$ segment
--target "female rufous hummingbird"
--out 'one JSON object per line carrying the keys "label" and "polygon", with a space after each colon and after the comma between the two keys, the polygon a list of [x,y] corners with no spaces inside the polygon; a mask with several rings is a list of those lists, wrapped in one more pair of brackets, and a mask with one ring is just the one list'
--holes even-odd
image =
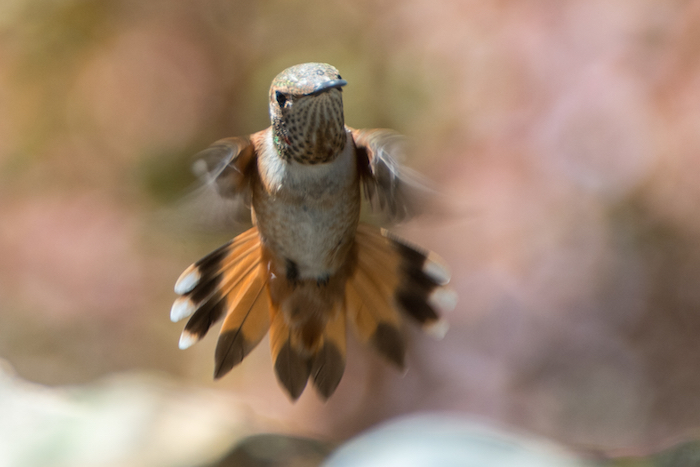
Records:
{"label": "female rufous hummingbird", "polygon": [[417,192],[415,180],[395,162],[390,151],[398,136],[390,130],[356,130],[344,125],[342,87],[347,84],[332,65],[310,62],[285,69],[273,80],[269,94],[270,127],[247,137],[226,138],[213,144],[201,157],[208,165],[208,177],[222,197],[236,197],[250,204],[253,227],[188,267],[176,282],[175,291],[179,296],[171,308],[172,321],[189,318],[180,339],[180,348],[187,348],[202,338],[213,324],[223,318],[215,354],[215,378],[220,378],[238,364],[270,331],[271,352],[277,378],[294,401],[300,396],[310,378],[321,397],[327,398],[335,391],[345,370],[346,324],[350,323],[361,341],[368,342],[398,368],[404,366],[405,345],[401,327],[405,315],[436,335],[444,334],[446,326],[437,313],[454,307],[457,298],[446,286],[450,275],[444,263],[435,255],[415,247],[377,227],[359,222],[362,188],[374,211],[395,222],[413,214]]}

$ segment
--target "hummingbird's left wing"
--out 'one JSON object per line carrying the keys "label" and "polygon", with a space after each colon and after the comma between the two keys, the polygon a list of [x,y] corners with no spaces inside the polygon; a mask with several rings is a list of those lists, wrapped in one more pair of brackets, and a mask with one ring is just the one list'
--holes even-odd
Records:
{"label": "hummingbird's left wing", "polygon": [[395,131],[384,129],[366,129],[358,130],[347,127],[351,133],[355,144],[358,167],[364,189],[364,193],[374,212],[380,215],[382,224],[396,224],[406,220],[424,211],[428,203],[436,192],[430,188],[426,179],[418,174],[401,165],[397,160],[403,153],[402,147],[405,138]]}

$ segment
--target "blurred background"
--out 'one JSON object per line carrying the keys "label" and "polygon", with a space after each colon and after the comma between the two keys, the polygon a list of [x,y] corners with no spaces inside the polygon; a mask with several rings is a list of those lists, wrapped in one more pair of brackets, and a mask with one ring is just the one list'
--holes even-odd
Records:
{"label": "blurred background", "polygon": [[[338,442],[380,422],[408,412],[441,410],[486,420],[578,448],[649,450],[700,428],[700,68],[700,0],[530,0],[521,2],[452,0],[319,1],[167,0],[3,0],[0,4],[0,353],[8,379],[36,391],[103,387],[104,381],[156,381],[161,395],[187,393],[194,414],[215,397],[223,407],[242,406],[250,426]],[[268,126],[267,93],[271,79],[285,67],[308,61],[329,62],[350,82],[344,91],[346,122],[355,128],[390,127],[410,137],[408,164],[436,181],[448,201],[445,213],[418,218],[395,232],[442,255],[452,266],[453,284],[460,297],[448,335],[439,343],[410,328],[409,371],[404,376],[352,340],[346,373],[335,395],[325,404],[310,389],[293,405],[277,385],[271,365],[267,340],[222,381],[212,382],[214,335],[185,352],[176,348],[182,324],[169,322],[173,283],[185,267],[225,240],[226,234],[203,235],[190,227],[186,211],[173,223],[178,201],[192,187],[191,156],[218,138],[251,133]],[[241,414],[214,410],[220,420]]]}

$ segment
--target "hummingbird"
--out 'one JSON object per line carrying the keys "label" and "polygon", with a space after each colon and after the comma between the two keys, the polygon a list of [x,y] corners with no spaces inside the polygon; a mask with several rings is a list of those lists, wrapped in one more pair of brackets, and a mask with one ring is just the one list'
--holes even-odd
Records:
{"label": "hummingbird", "polygon": [[391,130],[375,129],[356,130],[344,124],[342,89],[347,83],[335,67],[322,63],[306,63],[287,68],[274,78],[269,91],[270,127],[248,136],[222,139],[198,155],[207,179],[221,196],[249,205],[253,227],[186,268],[173,287],[178,296],[171,309],[172,322],[188,318],[178,345],[184,350],[203,338],[212,325],[223,319],[215,352],[215,379],[221,378],[244,359],[268,333],[276,378],[294,402],[301,395],[310,379],[321,398],[327,399],[334,393],[344,373],[346,357],[346,326],[352,327],[359,340],[370,345],[396,367],[404,369],[406,347],[403,328],[404,319],[415,322],[434,335],[443,336],[448,324],[438,315],[455,307],[456,295],[447,285],[451,276],[445,262],[436,255],[415,246],[381,228],[359,221],[363,195],[373,211],[391,224],[410,218],[417,209],[420,189],[415,177],[396,162],[392,153],[400,136]]}

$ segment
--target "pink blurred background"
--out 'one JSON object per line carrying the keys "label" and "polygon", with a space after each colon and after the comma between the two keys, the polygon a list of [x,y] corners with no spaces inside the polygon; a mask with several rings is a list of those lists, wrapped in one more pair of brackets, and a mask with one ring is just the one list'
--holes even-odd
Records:
{"label": "pink blurred background", "polygon": [[[102,0],[5,0],[0,7],[0,353],[24,379],[48,385],[79,385],[119,372],[146,371],[236,394],[264,418],[275,420],[292,432],[340,440],[391,416],[426,409],[448,410],[479,417],[578,446],[609,448],[652,446],[700,427],[700,28],[700,0],[437,1],[433,0],[342,1]],[[324,405],[310,389],[293,405],[275,383],[266,341],[239,367],[220,382],[212,383],[214,335],[185,352],[176,349],[181,326],[168,321],[174,281],[185,267],[226,238],[192,234],[186,218],[166,223],[162,217],[191,186],[190,156],[220,137],[251,133],[268,126],[267,91],[271,79],[286,66],[308,61],[332,62],[349,83],[344,92],[347,124],[356,127],[391,127],[409,136],[412,145],[408,163],[436,180],[449,201],[449,212],[417,219],[396,232],[442,255],[450,263],[460,300],[445,339],[437,342],[410,329],[409,372],[402,376],[358,343],[350,343],[347,373],[333,398]]]}

